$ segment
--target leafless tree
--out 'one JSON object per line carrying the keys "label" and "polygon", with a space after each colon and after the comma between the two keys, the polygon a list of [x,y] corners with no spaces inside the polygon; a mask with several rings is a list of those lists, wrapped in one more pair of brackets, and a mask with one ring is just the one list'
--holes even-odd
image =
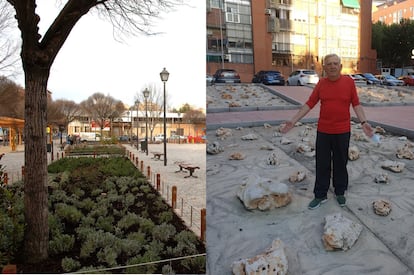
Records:
{"label": "leafless tree", "polygon": [[54,123],[55,125],[62,126],[66,129],[70,122],[74,121],[78,117],[81,115],[80,105],[73,101],[64,99],[58,99],[60,100],[53,101],[48,103],[48,123]]}
{"label": "leafless tree", "polygon": [[83,112],[93,119],[97,126],[99,126],[101,133],[102,138],[103,136],[103,130],[107,121],[112,121],[113,118],[118,117],[122,113],[124,109],[124,105],[121,101],[117,100],[110,96],[106,96],[101,93],[95,93],[89,97],[84,102],[83,100],[80,104]]}
{"label": "leafless tree", "polygon": [[16,74],[16,67],[19,61],[18,54],[19,45],[10,37],[9,33],[15,26],[15,22],[13,16],[13,10],[7,2],[3,1],[0,4],[0,72],[4,75],[9,77]]}
{"label": "leafless tree", "polygon": [[175,5],[182,4],[184,0],[159,0],[147,1],[125,0],[66,0],[59,13],[42,38],[39,32],[39,26],[40,17],[36,12],[36,0],[7,0],[14,8],[18,27],[21,33],[22,45],[20,54],[25,77],[25,127],[24,131],[25,139],[25,219],[26,219],[24,252],[26,261],[31,262],[39,262],[48,258],[48,240],[49,236],[48,219],[47,178],[46,126],[47,116],[47,86],[51,67],[57,55],[74,27],[81,18],[92,10],[96,11],[101,17],[109,20],[120,33],[150,33],[152,20],[159,16],[160,12],[171,10]]}
{"label": "leafless tree", "polygon": [[[146,100],[142,92],[138,92],[135,97],[142,105],[145,112],[146,104],[147,102],[148,122],[148,129],[150,133],[150,140],[152,139],[153,133],[158,124],[163,122],[162,116],[164,111],[163,108],[164,104],[164,99],[163,92],[157,85],[153,84],[148,84],[146,88],[149,90],[149,96]],[[166,94],[166,100],[168,103],[168,94]]]}
{"label": "leafless tree", "polygon": [[0,116],[4,116],[23,119],[24,115],[24,97],[25,97],[23,88],[19,86],[12,81],[5,77],[0,77]]}

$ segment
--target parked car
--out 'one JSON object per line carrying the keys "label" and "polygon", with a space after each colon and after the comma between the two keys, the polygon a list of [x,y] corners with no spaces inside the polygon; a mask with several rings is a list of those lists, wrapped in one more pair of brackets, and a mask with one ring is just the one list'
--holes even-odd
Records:
{"label": "parked car", "polygon": [[213,83],[241,83],[240,77],[236,70],[232,69],[218,69],[213,76]]}
{"label": "parked car", "polygon": [[128,142],[129,140],[129,136],[125,135],[121,135],[123,136],[119,136],[118,139],[120,142]]}
{"label": "parked car", "polygon": [[364,76],[366,78],[367,82],[367,84],[372,85],[377,85],[381,84],[381,81],[372,74],[370,73],[363,73],[362,76]]}
{"label": "parked car", "polygon": [[312,70],[300,69],[301,70],[296,70],[292,72],[289,76],[287,80],[287,85],[297,85],[302,86],[308,84],[314,84],[318,83],[319,79],[319,77],[316,71]]}
{"label": "parked car", "polygon": [[401,76],[397,79],[404,81],[405,85],[408,86],[414,86],[414,75],[404,75],[406,76]]}
{"label": "parked car", "polygon": [[285,81],[284,77],[281,72],[277,71],[273,71],[272,70],[268,71],[260,71],[254,75],[253,80],[252,78],[252,83],[262,83],[266,85],[285,85]]}
{"label": "parked car", "polygon": [[389,86],[402,86],[404,85],[404,81],[402,80],[400,80],[391,75],[376,75],[376,76],[381,82],[381,84]]}
{"label": "parked car", "polygon": [[214,79],[212,75],[208,74],[206,74],[206,86],[208,86],[212,85],[213,81],[213,79]]}
{"label": "parked car", "polygon": [[180,135],[174,135],[176,134],[172,135],[168,138],[169,143],[171,140],[172,142],[179,141],[179,140],[183,142],[187,140],[187,137]]}
{"label": "parked car", "polygon": [[164,140],[164,134],[158,134],[153,137],[153,141],[156,143],[162,143]]}
{"label": "parked car", "polygon": [[350,76],[354,81],[356,85],[366,85],[367,83],[366,79],[363,77],[357,74],[348,74],[349,78]]}

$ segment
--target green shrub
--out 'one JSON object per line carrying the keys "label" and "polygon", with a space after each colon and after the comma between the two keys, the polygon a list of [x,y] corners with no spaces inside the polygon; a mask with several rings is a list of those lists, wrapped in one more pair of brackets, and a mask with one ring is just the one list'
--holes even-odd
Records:
{"label": "green shrub", "polygon": [[153,221],[149,219],[141,217],[139,217],[139,227],[141,231],[147,234],[150,234],[152,231],[155,225]]}
{"label": "green shrub", "polygon": [[127,229],[133,225],[138,224],[140,224],[141,220],[140,220],[139,216],[134,213],[129,213],[123,217],[118,221],[117,226],[118,227],[122,229]]}
{"label": "green shrub", "polygon": [[173,225],[164,223],[160,225],[157,225],[153,228],[152,235],[155,240],[159,240],[164,242],[168,240],[174,235],[176,234],[176,229]]}
{"label": "green shrub", "polygon": [[52,240],[49,241],[49,252],[53,255],[59,254],[60,253],[67,252],[71,251],[73,247],[75,242],[75,237],[72,235],[62,234],[58,234],[54,236],[53,236]]}
{"label": "green shrub", "polygon": [[174,216],[174,214],[172,210],[168,210],[163,212],[159,215],[159,222],[162,223],[168,223],[172,221]]}
{"label": "green shrub", "polygon": [[62,268],[64,272],[70,272],[77,271],[81,266],[80,262],[71,258],[66,257],[62,259],[61,264]]}
{"label": "green shrub", "polygon": [[75,224],[79,222],[83,215],[75,206],[62,203],[59,203],[55,205],[55,212],[58,217],[70,223]]}
{"label": "green shrub", "polygon": [[114,227],[113,225],[114,221],[114,217],[112,216],[101,216],[97,218],[96,224],[95,224],[97,229],[101,229],[107,232],[112,232],[114,231]]}

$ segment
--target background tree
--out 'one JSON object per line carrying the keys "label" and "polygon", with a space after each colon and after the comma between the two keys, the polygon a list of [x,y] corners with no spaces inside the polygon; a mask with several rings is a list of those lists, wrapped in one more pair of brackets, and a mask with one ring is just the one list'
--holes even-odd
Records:
{"label": "background tree", "polygon": [[14,15],[12,7],[6,2],[2,1],[0,4],[0,72],[8,77],[12,76],[16,74],[16,68],[19,60],[18,53],[19,46],[16,41],[14,41],[10,38],[6,34],[9,30],[15,27]]}
{"label": "background tree", "polygon": [[[164,102],[163,90],[162,90],[154,84],[149,84],[146,88],[150,91],[149,96],[146,100],[142,91],[137,93],[135,97],[140,103],[143,107],[144,113],[146,109],[145,103],[147,99],[148,121],[149,139],[152,140],[153,133],[158,124],[163,123],[163,105],[164,107],[163,100]],[[168,103],[168,95],[166,92],[166,100]],[[168,106],[168,104],[165,105]]]}
{"label": "background tree", "polygon": [[46,125],[47,95],[47,86],[51,67],[56,57],[76,23],[93,8],[103,18],[108,19],[121,33],[130,32],[140,32],[149,33],[152,19],[158,16],[160,11],[164,10],[168,11],[176,4],[182,3],[183,0],[162,0],[146,1],[124,0],[106,0],[102,1],[94,0],[67,0],[56,18],[47,30],[43,37],[39,33],[39,26],[40,17],[36,12],[36,0],[7,0],[14,8],[18,27],[21,33],[22,45],[20,54],[25,77],[25,127],[24,131],[25,139],[25,219],[26,219],[24,252],[26,261],[31,262],[38,262],[48,258],[48,240],[49,236],[48,219],[47,180]]}
{"label": "background tree", "polygon": [[110,131],[111,131],[110,135],[112,138],[113,134],[113,129],[112,124],[117,118],[121,118],[123,113],[126,109],[124,104],[122,101],[118,100],[114,102],[114,105],[112,109],[112,112],[109,117],[110,123]]}
{"label": "background tree", "polygon": [[407,66],[412,63],[411,58],[411,52],[414,47],[414,25],[414,21],[412,20],[403,19],[400,23],[396,24],[386,25],[384,23],[380,22],[373,24],[372,33],[372,47],[377,50],[377,58],[382,61],[382,66],[391,68]]}
{"label": "background tree", "polygon": [[0,116],[5,116],[15,118],[23,119],[24,115],[24,99],[25,95],[23,89],[12,81],[5,77],[0,77]]}
{"label": "background tree", "polygon": [[124,108],[122,102],[114,99],[113,97],[108,95],[106,96],[101,93],[95,93],[89,97],[84,101],[81,102],[80,105],[82,109],[82,112],[88,115],[88,117],[92,118],[97,126],[100,128],[101,137],[103,137],[103,130],[105,127],[106,123],[110,121],[115,115],[115,113],[118,118],[120,111],[119,113],[120,108]]}

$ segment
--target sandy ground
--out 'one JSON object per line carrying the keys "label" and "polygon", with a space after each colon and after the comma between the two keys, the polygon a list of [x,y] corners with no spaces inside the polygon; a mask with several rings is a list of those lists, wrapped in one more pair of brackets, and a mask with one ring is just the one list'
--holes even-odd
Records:
{"label": "sandy ground", "polygon": [[[351,146],[356,145],[360,151],[360,158],[348,163],[349,185],[347,193],[347,206],[342,208],[337,204],[332,189],[328,194],[328,202],[313,211],[306,208],[313,197],[313,188],[315,177],[315,159],[296,151],[299,144],[314,146],[316,131],[316,124],[308,124],[295,127],[292,131],[283,136],[278,132],[278,124],[271,127],[231,128],[232,135],[224,139],[219,138],[213,129],[206,131],[209,144],[217,140],[225,151],[215,155],[207,155],[207,249],[209,274],[232,274],[231,265],[235,261],[252,257],[261,253],[270,246],[272,240],[279,238],[285,243],[289,264],[289,274],[414,274],[414,184],[414,160],[396,158],[397,150],[407,144],[412,147],[414,141],[388,133],[381,133],[381,143],[377,144],[365,139],[359,125],[352,125]],[[293,198],[288,206],[267,211],[247,210],[236,195],[241,185],[248,176],[252,174],[288,185]],[[363,230],[358,240],[350,250],[330,252],[325,250],[322,241],[324,217],[334,213],[339,213],[363,226]],[[373,212],[372,202],[379,199],[385,199],[391,202],[392,212],[387,216],[378,216]],[[385,160],[399,161],[406,165],[402,173],[394,173],[380,167]],[[298,183],[289,183],[289,175],[299,171],[307,173],[305,180]],[[389,178],[388,184],[375,183],[375,177],[386,172]],[[272,152],[277,154],[279,165],[268,165],[266,161]],[[229,156],[234,153],[240,153],[246,157],[241,160],[229,160]],[[257,136],[257,140],[242,140],[241,137],[251,133]],[[286,145],[281,144],[283,137],[293,141]],[[393,103],[399,98],[393,98]]]}
{"label": "sandy ground", "polygon": [[[208,110],[213,112],[220,111],[224,111],[229,108],[242,107],[242,108],[273,109],[287,108],[296,106],[291,101],[280,97],[280,94],[274,93],[273,89],[277,89],[278,86],[267,87],[262,85],[248,84],[243,84],[239,85],[213,85],[207,87],[207,106]],[[357,89],[361,102],[367,105],[408,105],[406,104],[414,105],[414,90],[407,87],[368,86],[358,86]]]}

